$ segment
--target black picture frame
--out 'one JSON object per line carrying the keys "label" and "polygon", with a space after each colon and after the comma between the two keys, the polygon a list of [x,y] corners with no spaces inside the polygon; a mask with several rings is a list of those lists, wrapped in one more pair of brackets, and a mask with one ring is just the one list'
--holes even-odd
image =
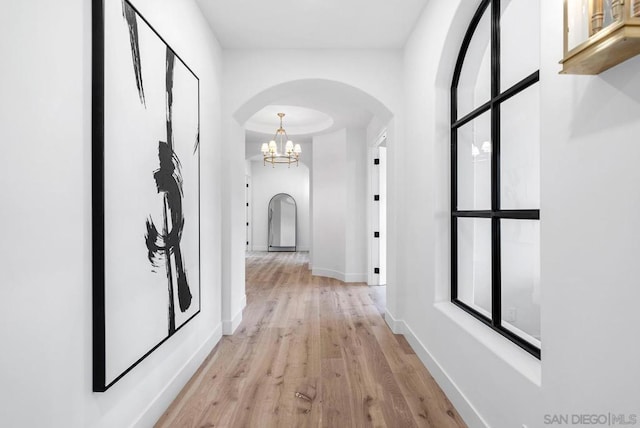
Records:
{"label": "black picture frame", "polygon": [[[198,77],[133,5],[128,0],[92,0],[92,268],[93,392],[104,392],[121,379],[201,312],[200,165],[200,82]],[[148,278],[157,279],[160,287],[163,274],[168,297],[167,334],[150,337],[153,342],[148,348],[131,358],[114,374],[107,374],[109,347],[107,341],[108,329],[123,311],[113,311],[110,305],[113,285],[111,264],[106,262],[114,251],[114,226],[120,219],[113,219],[113,200],[121,202],[111,196],[123,185],[106,183],[118,166],[113,164],[112,147],[124,144],[109,137],[114,124],[109,113],[113,108],[112,101],[107,107],[107,100],[112,92],[125,88],[115,88],[109,75],[111,68],[105,55],[111,42],[106,36],[113,33],[106,12],[109,8],[115,17],[114,7],[122,10],[122,18],[128,25],[128,35],[131,39],[129,54],[134,62],[131,77],[138,90],[133,95],[142,102],[146,111],[148,101],[141,88],[145,64],[136,66],[136,59],[141,62],[143,47],[138,46],[138,30],[145,32],[147,38],[155,36],[166,48],[165,89],[166,142],[144,138],[145,150],[150,150],[148,143],[158,148],[154,161],[158,169],[149,172],[148,178],[156,188],[157,194],[149,197],[161,200],[164,221],[156,228],[151,214],[140,225],[140,234],[127,239],[143,240],[148,251],[144,256],[137,254],[132,258],[138,261],[146,258],[149,264],[139,270],[149,269]],[[178,111],[190,120],[189,126],[182,126],[174,117],[175,97],[189,114]],[[186,138],[178,138],[176,128],[189,130],[193,136],[193,145],[187,148]],[[117,285],[134,289],[140,285],[132,278],[131,283]],[[188,162],[182,163],[177,153],[189,153]],[[189,88],[184,97],[175,89],[174,84],[180,89]],[[180,247],[185,245],[185,236],[189,237],[188,250]],[[188,166],[187,176],[191,180],[186,180],[181,173]],[[164,261],[166,266],[156,265],[156,258]],[[136,155],[126,161],[135,164]],[[177,309],[182,312],[182,319],[178,319]],[[191,260],[184,260],[185,251]],[[141,312],[148,309],[140,305]],[[123,222],[135,221],[127,218]],[[136,198],[135,192],[129,199]]]}

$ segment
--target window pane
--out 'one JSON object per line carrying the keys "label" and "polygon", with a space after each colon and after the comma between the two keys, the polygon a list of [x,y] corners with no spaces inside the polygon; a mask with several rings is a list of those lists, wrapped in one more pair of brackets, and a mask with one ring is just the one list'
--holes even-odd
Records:
{"label": "window pane", "polygon": [[500,53],[501,69],[500,74],[501,92],[509,88],[540,68],[540,0],[501,0],[500,41]]}
{"label": "window pane", "polygon": [[483,218],[457,218],[458,229],[457,238],[458,299],[491,319],[491,220]]}
{"label": "window pane", "polygon": [[477,107],[489,101],[491,96],[491,54],[490,31],[490,7],[488,7],[482,17],[474,33],[464,59],[457,90],[457,98],[458,118],[463,117]]}
{"label": "window pane", "polygon": [[506,328],[534,345],[540,347],[540,240],[539,221],[502,219],[501,224],[501,241],[502,263],[501,271],[502,283],[502,325]]}
{"label": "window pane", "polygon": [[588,39],[589,35],[589,23],[590,19],[589,12],[589,0],[567,0],[567,8],[568,42],[568,49],[571,50]]}
{"label": "window pane", "polygon": [[461,127],[457,131],[457,204],[459,210],[486,210],[491,209],[491,131],[490,112],[486,112],[477,118]]}
{"label": "window pane", "polygon": [[539,85],[535,84],[501,104],[501,153],[500,177],[501,209],[539,209],[540,203],[540,103],[539,99],[540,95]]}

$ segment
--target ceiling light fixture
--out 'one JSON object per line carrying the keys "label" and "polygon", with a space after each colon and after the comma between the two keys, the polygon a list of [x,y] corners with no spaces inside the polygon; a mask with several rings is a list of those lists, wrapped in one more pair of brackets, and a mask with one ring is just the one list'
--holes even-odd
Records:
{"label": "ceiling light fixture", "polygon": [[261,151],[263,155],[264,165],[271,163],[273,168],[277,164],[286,164],[290,167],[293,162],[298,166],[298,161],[301,151],[301,147],[299,143],[294,145],[292,141],[288,139],[288,135],[283,127],[282,122],[285,113],[277,113],[280,119],[280,125],[275,134],[273,139],[267,143],[263,143],[261,147]]}

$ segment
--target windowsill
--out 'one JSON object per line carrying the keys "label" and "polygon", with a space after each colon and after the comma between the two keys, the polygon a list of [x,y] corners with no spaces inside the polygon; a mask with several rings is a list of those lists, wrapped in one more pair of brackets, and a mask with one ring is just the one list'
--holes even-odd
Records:
{"label": "windowsill", "polygon": [[459,326],[465,331],[524,377],[535,385],[541,387],[541,361],[531,355],[519,347],[485,325],[450,302],[441,302],[434,305],[436,309]]}

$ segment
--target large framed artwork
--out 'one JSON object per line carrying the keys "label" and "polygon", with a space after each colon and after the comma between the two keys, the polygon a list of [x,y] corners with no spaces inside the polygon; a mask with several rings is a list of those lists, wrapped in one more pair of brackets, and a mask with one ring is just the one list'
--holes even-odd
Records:
{"label": "large framed artwork", "polygon": [[135,367],[200,312],[200,158],[199,135],[199,78],[127,0],[93,0],[93,144],[92,149],[93,271],[93,389],[97,392],[105,391]]}

